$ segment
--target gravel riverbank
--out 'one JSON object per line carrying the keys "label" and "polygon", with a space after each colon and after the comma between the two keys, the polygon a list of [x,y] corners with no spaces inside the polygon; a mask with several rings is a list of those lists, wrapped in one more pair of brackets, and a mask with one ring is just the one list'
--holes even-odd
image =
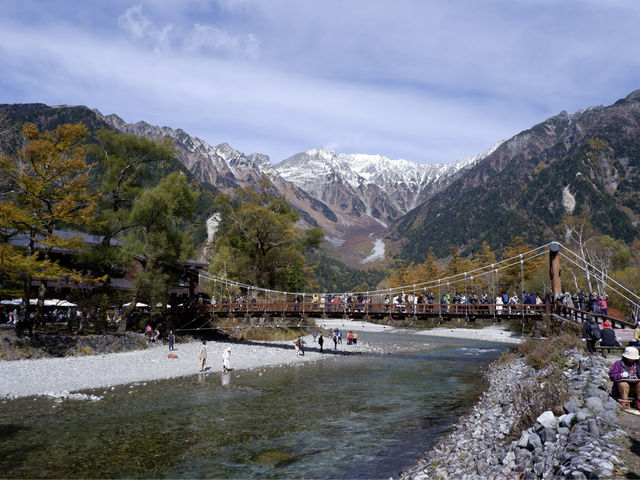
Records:
{"label": "gravel riverbank", "polygon": [[[24,360],[0,361],[0,398],[14,398],[35,395],[47,395],[58,396],[79,391],[125,384],[165,379],[197,374],[199,370],[198,360],[201,342],[175,343],[175,358],[169,358],[168,346],[155,344],[146,349],[95,355],[77,355],[60,358],[40,358]],[[344,334],[342,343],[336,351],[330,338],[325,338],[324,352],[320,352],[318,344],[314,343],[311,335],[304,337],[306,343],[304,356],[296,356],[293,342],[264,342],[254,341],[232,342],[207,342],[207,371],[219,372],[222,368],[222,353],[231,346],[231,368],[238,370],[317,361],[346,353],[379,351],[362,340],[356,345],[346,346],[346,333],[350,330],[357,332],[392,332],[393,328],[377,324],[339,319],[318,321],[318,327],[329,329],[339,328]],[[464,335],[469,338],[499,341],[508,337],[502,328],[490,327],[478,330],[462,329],[435,329],[419,333],[427,334],[457,336]]]}
{"label": "gravel riverbank", "polygon": [[562,412],[544,412],[530,429],[518,432],[513,431],[519,417],[514,406],[514,399],[521,394],[519,387],[523,380],[534,376],[535,372],[520,359],[493,367],[487,375],[489,386],[471,412],[460,418],[451,431],[429,450],[417,464],[400,475],[401,480],[417,480],[437,478],[455,478],[460,480],[563,478],[610,478],[626,470],[619,459],[620,448],[615,441],[627,435],[619,425],[618,415],[623,414],[617,402],[609,396],[607,386],[609,361],[572,350],[568,354],[562,374],[570,387],[570,399],[564,403]]}

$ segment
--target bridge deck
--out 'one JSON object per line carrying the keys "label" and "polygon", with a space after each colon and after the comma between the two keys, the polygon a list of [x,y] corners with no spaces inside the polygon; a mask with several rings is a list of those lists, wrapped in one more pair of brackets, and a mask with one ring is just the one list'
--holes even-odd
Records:
{"label": "bridge deck", "polygon": [[311,317],[315,316],[330,318],[381,318],[390,317],[394,318],[421,317],[427,318],[444,316],[449,317],[460,317],[469,316],[480,317],[533,315],[537,316],[550,312],[550,305],[513,305],[477,304],[388,304],[381,303],[359,304],[333,304],[281,302],[271,302],[267,303],[224,303],[201,306],[203,310],[215,317],[242,316],[256,317],[265,316],[294,317],[306,316]]}
{"label": "bridge deck", "polygon": [[482,318],[540,318],[544,315],[553,313],[576,323],[583,323],[588,315],[593,315],[600,323],[608,319],[614,328],[635,328],[633,323],[613,317],[597,314],[559,305],[543,304],[534,305],[528,304],[397,304],[375,303],[358,304],[338,303],[327,304],[308,302],[266,302],[264,303],[222,303],[201,305],[198,309],[200,315],[210,316],[211,318],[248,317],[256,318],[263,317],[297,318],[312,317],[335,318],[370,319],[390,318],[399,320],[409,318],[421,319],[438,318],[459,318],[463,317]]}

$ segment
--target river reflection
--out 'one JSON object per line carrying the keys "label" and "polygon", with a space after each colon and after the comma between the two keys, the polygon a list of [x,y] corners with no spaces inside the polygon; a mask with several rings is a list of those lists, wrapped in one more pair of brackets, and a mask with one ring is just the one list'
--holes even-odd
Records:
{"label": "river reflection", "polygon": [[389,478],[403,468],[413,465],[423,451],[475,402],[483,387],[479,371],[506,347],[502,345],[388,334],[366,334],[367,343],[378,343],[393,354],[339,356],[319,363],[207,374],[90,392],[105,397],[99,402],[58,401],[37,397],[4,402],[0,411],[0,470],[4,478],[177,478]]}

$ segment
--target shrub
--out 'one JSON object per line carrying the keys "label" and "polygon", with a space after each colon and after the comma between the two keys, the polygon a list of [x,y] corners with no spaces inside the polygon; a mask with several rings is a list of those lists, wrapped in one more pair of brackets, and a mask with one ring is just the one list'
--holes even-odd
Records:
{"label": "shrub", "polygon": [[543,340],[528,340],[516,347],[516,354],[523,355],[527,364],[538,370],[542,369],[553,364],[563,365],[565,360],[565,351],[573,349],[582,349],[583,347],[581,340],[573,334],[562,334]]}
{"label": "shrub", "polygon": [[516,392],[513,405],[517,414],[518,422],[514,425],[513,432],[519,432],[529,427],[534,424],[539,415],[548,410],[556,412],[563,403],[568,399],[570,388],[562,374],[561,368],[557,365],[553,365],[546,369],[543,375],[539,375],[533,378],[524,381],[516,386]]}
{"label": "shrub", "polygon": [[93,350],[90,346],[86,345],[84,346],[80,346],[78,349],[78,354],[88,356],[93,355]]}
{"label": "shrub", "polygon": [[524,362],[538,371],[534,377],[527,379],[515,386],[514,405],[518,420],[512,431],[518,432],[533,425],[540,414],[548,410],[557,411],[568,398],[570,388],[561,372],[566,360],[566,351],[574,349],[583,349],[582,343],[579,337],[573,333],[564,333],[547,339],[537,340],[530,339],[520,344],[512,350],[501,355],[498,361],[504,363],[512,361],[517,357],[524,357]]}

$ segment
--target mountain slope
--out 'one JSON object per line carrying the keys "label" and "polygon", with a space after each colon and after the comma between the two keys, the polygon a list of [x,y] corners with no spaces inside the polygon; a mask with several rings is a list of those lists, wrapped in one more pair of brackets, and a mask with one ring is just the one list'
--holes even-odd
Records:
{"label": "mountain slope", "polygon": [[564,112],[511,138],[438,193],[397,221],[388,229],[386,238],[394,244],[395,254],[409,260],[422,261],[431,246],[439,256],[447,256],[449,244],[467,251],[477,250],[482,241],[486,241],[496,250],[508,243],[513,236],[521,235],[531,244],[545,243],[555,238],[554,229],[560,224],[565,213],[576,214],[584,210],[592,215],[594,226],[604,234],[629,242],[638,235],[640,214],[640,142],[640,90],[608,107],[593,107],[572,115]]}
{"label": "mountain slope", "polygon": [[389,223],[398,218],[455,179],[460,173],[481,159],[485,155],[469,158],[451,165],[421,165],[403,160],[392,160],[376,155],[340,155],[320,149],[297,154],[275,166],[271,165],[268,156],[260,154],[245,155],[225,143],[213,147],[203,140],[190,136],[182,130],[152,126],[144,122],[128,124],[116,115],[105,116],[94,110],[97,117],[120,132],[153,138],[171,138],[178,150],[178,159],[202,182],[210,183],[225,193],[240,186],[257,188],[265,174],[269,177],[274,193],[283,195],[300,214],[302,227],[320,227],[325,233],[330,253],[348,264],[357,265],[370,254],[375,242]]}

